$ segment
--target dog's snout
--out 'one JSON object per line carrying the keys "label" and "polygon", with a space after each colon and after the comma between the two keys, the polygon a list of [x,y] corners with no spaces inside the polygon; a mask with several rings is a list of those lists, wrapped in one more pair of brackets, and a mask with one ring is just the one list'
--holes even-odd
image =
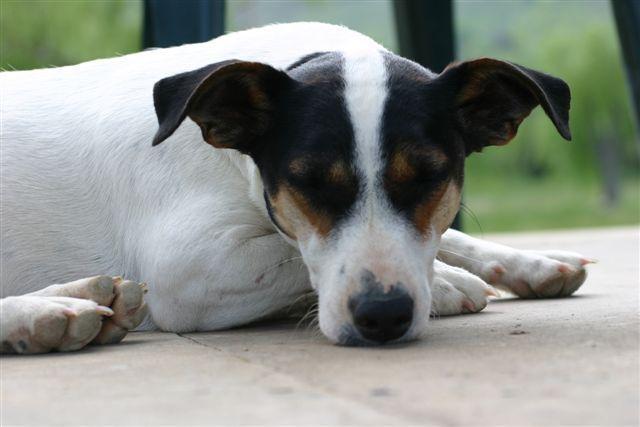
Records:
{"label": "dog's snout", "polygon": [[385,294],[382,290],[373,291],[368,290],[350,299],[349,306],[355,327],[366,340],[382,343],[400,338],[408,331],[413,319],[414,301],[408,293],[400,288],[396,287]]}

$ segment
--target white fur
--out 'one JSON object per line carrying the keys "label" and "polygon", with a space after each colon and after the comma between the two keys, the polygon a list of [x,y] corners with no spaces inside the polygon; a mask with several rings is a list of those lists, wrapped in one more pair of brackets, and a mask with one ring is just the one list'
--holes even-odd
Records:
{"label": "white fur", "polygon": [[380,171],[382,162],[380,130],[385,103],[387,96],[387,75],[381,48],[377,47],[372,47],[368,49],[354,49],[343,53],[344,61],[345,101],[353,127],[356,146],[357,163],[365,180],[369,197],[369,203],[375,202],[370,197],[376,190],[376,179]]}

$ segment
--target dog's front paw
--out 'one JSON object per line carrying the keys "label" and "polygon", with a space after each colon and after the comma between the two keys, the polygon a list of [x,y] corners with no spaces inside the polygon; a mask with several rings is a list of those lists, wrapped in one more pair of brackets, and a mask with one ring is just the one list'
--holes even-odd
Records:
{"label": "dog's front paw", "polygon": [[122,340],[130,330],[135,329],[144,319],[148,312],[144,299],[146,291],[146,285],[123,279],[119,277],[101,276],[96,276],[62,284],[53,285],[28,295],[40,297],[68,297],[76,299],[89,300],[94,302],[98,305],[108,307],[113,311],[112,316],[102,322],[102,326],[98,333],[92,341],[95,344],[109,344],[116,343]]}
{"label": "dog's front paw", "polygon": [[48,352],[53,350],[64,351],[71,351],[79,349],[85,346],[95,338],[102,328],[102,316],[110,316],[114,314],[110,308],[102,306],[91,300],[65,297],[46,296],[20,296],[4,298],[0,301],[2,333],[2,352],[23,354]]}
{"label": "dog's front paw", "polygon": [[498,295],[495,289],[486,283],[480,278],[472,274],[461,268],[453,267],[436,260],[434,264],[434,279],[431,286],[432,298],[432,315],[440,316],[447,315],[453,315],[478,312],[485,308],[488,302],[488,297]]}
{"label": "dog's front paw", "polygon": [[572,252],[551,250],[553,251],[520,251],[514,256],[510,258],[508,264],[504,266],[504,271],[493,284],[498,287],[505,289],[522,298],[542,298],[565,297],[571,295],[586,281],[587,273],[585,266],[595,261]]}

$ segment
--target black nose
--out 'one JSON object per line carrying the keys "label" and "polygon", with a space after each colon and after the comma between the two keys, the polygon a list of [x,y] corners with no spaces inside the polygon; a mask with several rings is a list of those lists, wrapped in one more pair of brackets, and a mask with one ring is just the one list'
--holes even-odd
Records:
{"label": "black nose", "polygon": [[355,326],[364,338],[375,342],[382,343],[402,337],[407,332],[412,322],[414,301],[403,289],[395,288],[387,293],[380,290],[373,291],[369,290],[351,298],[349,304]]}

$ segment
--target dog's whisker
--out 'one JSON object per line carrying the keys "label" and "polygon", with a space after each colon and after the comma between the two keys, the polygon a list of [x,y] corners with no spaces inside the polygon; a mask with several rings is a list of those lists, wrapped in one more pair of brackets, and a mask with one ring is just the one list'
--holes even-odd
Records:
{"label": "dog's whisker", "polygon": [[314,320],[317,320],[317,315],[319,311],[319,308],[317,304],[312,305],[309,309],[297,323],[296,325],[296,329],[297,329],[303,325],[306,321],[310,321],[310,324],[314,322]]}
{"label": "dog's whisker", "polygon": [[302,259],[302,256],[296,256],[294,257],[293,257],[282,260],[266,269],[259,274],[258,277],[262,277],[277,268],[290,262]]}
{"label": "dog's whisker", "polygon": [[305,314],[297,323],[296,325],[296,329],[300,328],[302,326],[306,323],[310,323],[309,324],[313,323],[314,319],[317,318],[318,312],[318,308],[316,307],[311,307]]}
{"label": "dog's whisker", "polygon": [[465,203],[461,202],[460,207],[461,210],[472,218],[477,226],[478,226],[481,235],[484,235],[484,232],[479,220],[475,213],[472,211],[470,207],[465,204]]}
{"label": "dog's whisker", "polygon": [[[309,291],[311,292],[306,292],[295,298],[286,308],[286,314],[291,314],[291,313],[296,307],[298,303],[306,298],[310,298],[314,296],[314,291]],[[317,303],[312,303],[314,304],[310,304],[310,307],[312,307]]]}

